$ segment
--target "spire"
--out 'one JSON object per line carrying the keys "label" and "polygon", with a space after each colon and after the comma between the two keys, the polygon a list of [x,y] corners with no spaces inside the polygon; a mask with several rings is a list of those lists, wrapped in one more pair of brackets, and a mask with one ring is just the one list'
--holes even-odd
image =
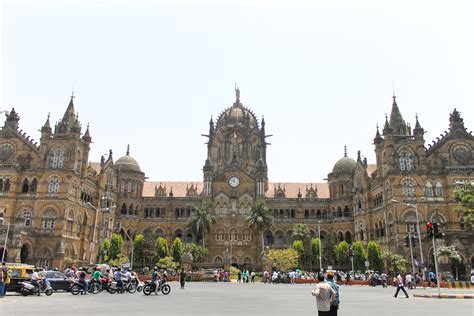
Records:
{"label": "spire", "polygon": [[377,144],[381,142],[382,140],[382,139],[381,135],[379,131],[379,127],[377,123],[376,128],[376,134],[374,139],[374,143]]}
{"label": "spire", "polygon": [[70,98],[70,101],[61,121],[58,123],[55,129],[55,132],[62,133],[66,133],[70,131],[76,124],[76,114],[75,112],[73,99],[75,98],[74,94],[73,92]]}
{"label": "spire", "polygon": [[50,113],[48,113],[47,119],[45,123],[41,129],[41,132],[44,133],[50,134],[52,131],[50,123]]}
{"label": "spire", "polygon": [[82,138],[85,142],[86,141],[90,142],[91,140],[91,138],[89,128],[89,122],[87,125],[87,128]]}
{"label": "spire", "polygon": [[126,156],[129,156],[130,154],[130,146],[128,143],[127,147]]}
{"label": "spire", "polygon": [[393,94],[393,99],[392,108],[390,116],[390,125],[396,135],[408,135],[408,132],[406,124],[398,107],[396,100],[396,96],[394,95]]}
{"label": "spire", "polygon": [[347,157],[347,147],[348,146],[344,145],[344,157]]}
{"label": "spire", "polygon": [[383,134],[386,135],[384,134],[391,133],[393,131],[388,120],[387,114],[385,114],[385,122],[383,130]]}
{"label": "spire", "polygon": [[209,135],[210,137],[213,133],[214,129],[214,123],[212,115],[211,114],[211,118],[209,124]]}
{"label": "spire", "polygon": [[262,134],[265,134],[265,120],[263,115],[262,114],[261,129]]}

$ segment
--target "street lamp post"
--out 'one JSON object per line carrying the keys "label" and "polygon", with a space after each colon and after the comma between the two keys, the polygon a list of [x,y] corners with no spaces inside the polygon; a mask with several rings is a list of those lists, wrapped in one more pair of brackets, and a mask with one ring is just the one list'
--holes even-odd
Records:
{"label": "street lamp post", "polygon": [[[2,257],[1,262],[4,262],[5,260],[5,258],[7,243],[9,231],[10,223],[7,223],[7,230],[6,232],[4,244],[2,253]],[[2,224],[5,222],[3,217],[0,217],[0,224],[4,225]]]}
{"label": "street lamp post", "polygon": [[93,262],[93,255],[95,247],[96,237],[97,223],[98,219],[98,215],[99,211],[104,210],[102,211],[107,211],[116,207],[114,206],[102,208],[97,208],[94,206],[89,202],[86,204],[95,210],[95,218],[93,232],[92,240],[90,244],[90,250],[89,248],[90,253],[89,262],[91,265]]}
{"label": "street lamp post", "polygon": [[414,204],[401,202],[395,199],[391,199],[392,202],[401,204],[405,204],[406,206],[413,207],[415,208],[416,218],[417,228],[418,238],[420,250],[420,254],[421,264],[424,270],[424,263],[422,247],[421,234],[420,227],[420,223],[418,210],[417,203]]}
{"label": "street lamp post", "polygon": [[319,247],[319,263],[320,273],[322,273],[322,249],[321,235],[321,231],[320,226],[321,222],[319,219],[318,224],[318,229]]}

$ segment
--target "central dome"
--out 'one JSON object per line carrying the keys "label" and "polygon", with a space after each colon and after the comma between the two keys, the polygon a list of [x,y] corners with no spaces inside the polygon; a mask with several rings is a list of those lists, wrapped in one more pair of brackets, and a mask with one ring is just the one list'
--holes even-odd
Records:
{"label": "central dome", "polygon": [[221,113],[217,121],[217,127],[226,126],[245,126],[247,125],[254,128],[258,128],[258,123],[255,114],[250,110],[239,103],[234,103],[234,105]]}

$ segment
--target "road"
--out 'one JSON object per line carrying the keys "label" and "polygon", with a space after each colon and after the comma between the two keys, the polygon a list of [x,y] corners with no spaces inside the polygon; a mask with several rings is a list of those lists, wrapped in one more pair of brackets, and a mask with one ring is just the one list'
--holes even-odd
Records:
{"label": "road", "polygon": [[[100,293],[96,295],[74,296],[68,293],[55,293],[49,297],[43,296],[39,297],[35,296],[23,297],[10,295],[0,301],[0,316],[57,315],[129,315],[133,316],[157,314],[170,316],[181,315],[299,315],[316,315],[316,303],[311,294],[312,285],[293,285],[281,284],[277,285],[224,283],[186,283],[186,290],[180,290],[178,283],[172,282],[172,292],[168,296],[158,295],[145,296],[141,293],[131,294],[116,294]],[[470,316],[474,315],[474,300],[435,299],[415,298],[406,299],[402,294],[397,298],[392,297],[396,288],[375,288],[364,286],[342,286],[340,294],[341,298],[341,308],[339,312],[340,316],[401,315],[419,315],[442,316],[451,315]],[[424,290],[414,290],[418,293],[424,293]],[[409,294],[414,294],[413,289]]]}

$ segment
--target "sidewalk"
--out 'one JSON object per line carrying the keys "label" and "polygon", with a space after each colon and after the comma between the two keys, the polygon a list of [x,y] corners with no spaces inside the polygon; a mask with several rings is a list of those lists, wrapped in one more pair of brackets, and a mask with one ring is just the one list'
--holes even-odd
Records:
{"label": "sidewalk", "polygon": [[460,289],[459,290],[453,289],[441,289],[441,295],[438,295],[438,291],[435,289],[431,288],[427,288],[424,292],[420,292],[418,288],[415,293],[414,292],[413,297],[423,298],[427,298],[450,299],[474,299],[474,294],[472,290]]}

